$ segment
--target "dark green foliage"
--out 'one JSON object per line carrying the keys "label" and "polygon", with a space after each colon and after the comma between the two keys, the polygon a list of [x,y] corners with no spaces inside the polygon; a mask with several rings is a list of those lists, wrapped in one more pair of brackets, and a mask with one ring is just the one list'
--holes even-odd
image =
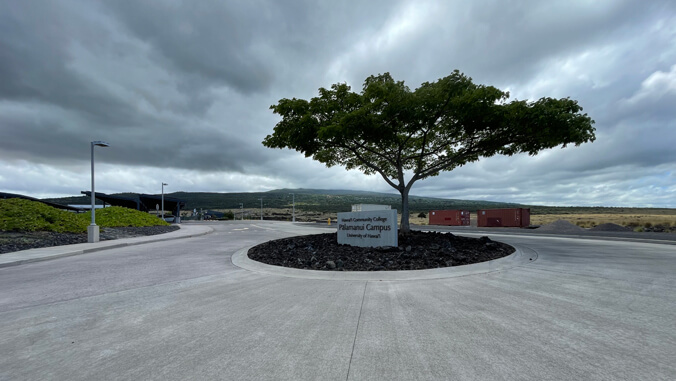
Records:
{"label": "dark green foliage", "polygon": [[[542,98],[534,102],[522,101],[507,102],[509,94],[494,87],[474,84],[471,79],[456,70],[452,74],[433,83],[426,82],[412,92],[403,82],[397,82],[387,73],[366,78],[361,93],[352,92],[346,83],[333,84],[330,89],[319,88],[319,96],[308,101],[301,99],[282,99],[270,108],[282,118],[262,143],[269,148],[291,148],[328,166],[342,165],[348,169],[357,169],[367,174],[379,174],[386,182],[400,193],[403,213],[401,230],[408,231],[409,192],[413,184],[417,181],[496,154],[511,155],[518,153],[536,154],[543,149],[572,144],[577,145],[595,140],[593,121],[573,99]],[[404,178],[407,172],[412,173],[409,179]]]}
{"label": "dark green foliage", "polygon": [[422,213],[419,213],[417,217],[422,218],[426,218],[427,216],[424,212],[420,212]]}
{"label": "dark green foliage", "polygon": [[222,220],[233,220],[234,218],[234,213],[231,211],[226,211],[225,213],[224,211],[223,217],[219,218]]}

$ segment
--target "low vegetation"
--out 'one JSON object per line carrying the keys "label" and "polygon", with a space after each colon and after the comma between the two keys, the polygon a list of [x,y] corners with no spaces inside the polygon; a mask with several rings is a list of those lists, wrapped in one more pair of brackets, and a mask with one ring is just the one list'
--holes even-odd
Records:
{"label": "low vegetation", "polygon": [[0,230],[9,231],[50,231],[62,233],[74,233],[85,232],[88,222],[80,215],[70,212],[54,208],[43,203],[15,198],[13,199],[4,199],[0,200]]}
{"label": "low vegetation", "polygon": [[[0,200],[0,231],[19,231],[23,232],[42,231],[48,231],[60,233],[84,233],[91,220],[90,212],[78,214],[54,208],[39,202],[15,198]],[[163,225],[170,225],[153,215],[119,206],[96,210],[96,224],[103,227],[137,227]]]}
{"label": "low vegetation", "polygon": [[637,230],[647,228],[658,226],[670,227],[671,226],[676,226],[676,214],[657,214],[626,213],[622,214],[608,213],[601,213],[597,214],[591,213],[574,213],[570,214],[553,214],[531,215],[531,223],[535,225],[541,225],[548,224],[557,220],[565,220],[584,228],[591,228],[606,223],[612,223],[633,228]]}
{"label": "low vegetation", "polygon": [[[103,227],[135,227],[154,226],[171,225],[155,215],[123,207],[114,206],[96,210],[96,224]],[[91,221],[91,212],[87,212],[81,215],[87,222]]]}

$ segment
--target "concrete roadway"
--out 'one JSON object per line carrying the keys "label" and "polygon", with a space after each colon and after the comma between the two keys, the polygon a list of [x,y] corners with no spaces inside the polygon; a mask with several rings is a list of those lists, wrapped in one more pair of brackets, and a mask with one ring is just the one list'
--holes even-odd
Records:
{"label": "concrete roadway", "polygon": [[0,269],[0,380],[147,380],[225,379],[230,380],[620,380],[674,380],[676,376],[676,247],[673,242],[645,243],[505,234],[502,230],[488,236],[518,246],[525,259],[515,265],[477,274],[456,271],[435,279],[397,281],[309,279],[248,270],[232,265],[231,256],[243,247],[276,238],[324,231],[299,224],[266,222],[230,222],[211,225],[216,232],[199,237],[118,248]]}

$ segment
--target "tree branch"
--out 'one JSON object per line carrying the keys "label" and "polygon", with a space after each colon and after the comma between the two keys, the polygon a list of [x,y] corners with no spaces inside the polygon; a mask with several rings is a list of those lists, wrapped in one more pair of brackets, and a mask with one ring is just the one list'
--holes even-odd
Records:
{"label": "tree branch", "polygon": [[[364,144],[360,144],[357,140],[352,140],[352,141],[356,146],[365,150],[372,154],[373,154],[388,162],[392,165],[394,166],[396,165],[395,161],[393,161],[391,157],[385,155],[380,152],[369,147]],[[350,149],[346,145],[345,149],[346,148]]]}
{"label": "tree branch", "polygon": [[354,148],[349,146],[344,145],[340,147],[348,150],[353,153],[356,157],[361,163],[361,164],[366,166],[370,168],[380,174],[383,179],[392,187],[395,189],[400,190],[401,186],[397,186],[385,173],[381,168],[367,160],[358,150]]}
{"label": "tree branch", "polygon": [[452,156],[445,160],[440,161],[439,163],[435,164],[428,168],[416,174],[419,179],[427,177],[448,167],[462,159],[479,153],[479,150],[470,150],[464,152],[461,154]]}

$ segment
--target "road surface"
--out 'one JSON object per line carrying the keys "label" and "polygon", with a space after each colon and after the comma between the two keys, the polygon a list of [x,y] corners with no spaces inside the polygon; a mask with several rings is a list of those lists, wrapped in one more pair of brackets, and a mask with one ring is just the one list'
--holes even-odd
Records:
{"label": "road surface", "polygon": [[240,249],[271,239],[324,231],[299,224],[254,221],[214,223],[215,232],[201,237],[126,247],[0,269],[0,380],[199,380],[570,380],[674,380],[676,371],[676,247],[673,242],[655,243],[506,234],[501,229],[487,235],[517,247],[531,259],[498,271],[431,279],[386,281],[309,279],[253,271],[234,266],[230,257]]}

